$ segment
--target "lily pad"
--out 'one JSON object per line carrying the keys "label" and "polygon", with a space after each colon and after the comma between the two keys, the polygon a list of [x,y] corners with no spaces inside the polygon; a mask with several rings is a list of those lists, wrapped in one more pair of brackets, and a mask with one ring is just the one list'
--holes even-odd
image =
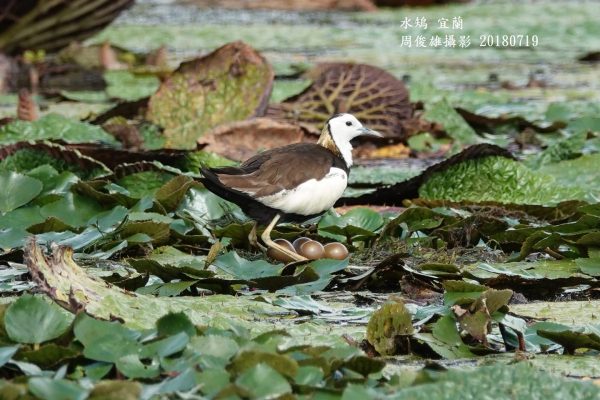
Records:
{"label": "lily pad", "polygon": [[28,203],[36,197],[42,191],[43,185],[39,180],[18,173],[6,171],[0,171],[0,185],[3,189],[0,193],[0,213],[4,214]]}
{"label": "lily pad", "polygon": [[385,304],[371,316],[367,328],[367,339],[381,355],[393,355],[398,353],[402,350],[398,343],[397,337],[411,335],[414,331],[410,313],[402,302],[394,302]]}
{"label": "lily pad", "polygon": [[149,100],[147,118],[152,122],[162,126],[167,148],[194,148],[198,139],[207,131],[225,122],[238,121],[263,114],[271,92],[273,77],[273,71],[260,54],[242,42],[235,42],[226,45],[205,56],[183,64],[165,81],[161,85],[159,89]]}
{"label": "lily pad", "polygon": [[101,142],[114,145],[118,143],[112,136],[97,126],[75,120],[56,114],[49,114],[33,122],[20,121],[16,121],[0,127],[0,144],[10,144],[28,140],[60,140],[69,143],[78,143]]}
{"label": "lily pad", "polygon": [[320,130],[328,119],[336,113],[353,113],[364,125],[383,133],[386,137],[407,138],[401,123],[412,116],[413,109],[409,101],[409,95],[404,83],[385,71],[375,66],[364,64],[340,63],[329,63],[317,67],[319,72],[318,76],[310,86],[300,93],[285,100],[281,103],[270,106],[267,115],[274,118],[298,122],[311,125],[316,131]]}
{"label": "lily pad", "polygon": [[551,205],[562,201],[579,199],[584,200],[587,196],[581,188],[567,188],[557,183],[552,176],[530,170],[525,166],[516,161],[501,157],[487,157],[479,159],[466,161],[452,166],[444,171],[436,173],[429,177],[419,189],[420,196],[429,199],[444,199],[452,201],[496,201],[506,203]]}
{"label": "lily pad", "polygon": [[334,212],[330,212],[324,215],[320,220],[318,226],[318,232],[321,236],[341,241],[346,241],[350,243],[374,237],[376,233],[384,224],[384,219],[379,213],[371,209],[362,207],[353,209],[338,217]]}
{"label": "lily pad", "polygon": [[9,337],[16,342],[36,344],[42,343],[56,338],[66,332],[70,326],[73,319],[71,315],[67,314],[54,304],[47,301],[39,296],[24,295],[9,306],[4,316],[4,326]]}

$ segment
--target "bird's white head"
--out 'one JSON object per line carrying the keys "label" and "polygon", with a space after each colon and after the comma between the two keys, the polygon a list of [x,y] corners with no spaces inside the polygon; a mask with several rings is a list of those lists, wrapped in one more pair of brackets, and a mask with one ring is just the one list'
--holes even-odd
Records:
{"label": "bird's white head", "polygon": [[358,119],[351,114],[344,113],[342,114],[337,114],[330,118],[324,128],[318,143],[328,148],[333,144],[337,149],[349,168],[353,164],[352,153],[352,146],[350,142],[353,139],[360,136],[364,136],[383,137],[380,133],[371,129],[364,127]]}

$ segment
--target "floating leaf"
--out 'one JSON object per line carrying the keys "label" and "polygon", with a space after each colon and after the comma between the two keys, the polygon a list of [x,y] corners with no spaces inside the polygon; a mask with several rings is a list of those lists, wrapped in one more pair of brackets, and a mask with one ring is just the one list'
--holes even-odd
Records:
{"label": "floating leaf", "polygon": [[88,358],[94,360],[108,362],[115,362],[124,356],[137,353],[141,347],[137,341],[139,333],[128,329],[115,322],[102,321],[96,320],[84,314],[80,314],[75,322],[73,330],[76,339],[84,345],[84,350],[83,354]]}
{"label": "floating leaf", "polygon": [[104,78],[107,83],[106,94],[111,97],[128,101],[133,101],[153,95],[159,87],[160,81],[156,76],[150,75],[137,75],[125,70],[116,70],[114,71],[106,71],[104,74]]}
{"label": "floating leaf", "polygon": [[100,142],[111,144],[117,144],[116,140],[111,135],[104,131],[99,127],[86,123],[77,121],[57,114],[49,114],[34,122],[16,121],[0,127],[0,144],[8,144],[31,140],[60,140],[69,143],[77,143]]}
{"label": "floating leaf", "polygon": [[249,261],[241,257],[235,252],[229,252],[221,256],[220,256],[214,261],[214,265],[238,279],[252,280],[253,279],[280,275],[283,268],[283,264],[271,264],[266,261],[262,260]]}
{"label": "floating leaf", "polygon": [[[90,157],[81,154],[78,150],[61,145],[46,141],[41,142],[19,142],[11,145],[5,146],[0,150],[0,170],[4,169],[17,172],[25,173],[33,177],[37,177],[32,174],[36,168],[44,166],[50,166],[58,173],[69,171],[83,179],[89,179],[108,174],[110,171],[105,165]],[[48,182],[44,182],[46,186]]]}
{"label": "floating leaf", "polygon": [[43,185],[39,180],[18,173],[6,171],[0,171],[0,185],[3,189],[0,193],[0,213],[4,214],[28,203],[32,200],[42,191]]}
{"label": "floating leaf", "polygon": [[[26,248],[27,256],[27,265],[39,289],[46,293],[59,304],[73,311],[84,310],[91,315],[106,319],[113,318],[120,318],[126,321],[129,326],[150,328],[154,326],[156,319],[170,312],[186,312],[193,324],[206,324],[212,321],[220,326],[228,327],[234,325],[271,326],[270,318],[276,314],[281,316],[291,314],[287,310],[241,297],[223,296],[217,295],[205,297],[158,298],[149,296],[138,295],[111,285],[99,278],[91,276],[73,261],[71,249],[54,246],[52,257],[46,257],[38,246],[33,242]],[[144,312],[140,313],[141,308]]]}
{"label": "floating leaf", "polygon": [[166,184],[169,180],[173,179],[173,174],[162,171],[144,171],[131,174],[120,178],[116,183],[126,189],[133,198],[139,199],[145,196],[154,195],[159,188]]}
{"label": "floating leaf", "polygon": [[226,45],[203,57],[184,63],[167,80],[162,83],[159,89],[149,100],[147,118],[165,129],[163,133],[167,140],[166,148],[194,148],[198,139],[207,131],[225,122],[238,121],[263,114],[272,88],[273,72],[263,57],[249,46],[241,42],[235,42]]}
{"label": "floating leaf", "polygon": [[292,388],[285,378],[275,370],[267,365],[262,363],[240,375],[236,381],[236,384],[243,388],[254,398],[277,398],[291,392]]}
{"label": "floating leaf", "polygon": [[253,118],[245,121],[241,121],[220,125],[214,129],[203,135],[199,142],[208,144],[206,150],[214,152],[233,160],[243,161],[262,151],[303,141],[305,134],[304,130],[300,126],[267,118]]}
{"label": "floating leaf", "polygon": [[331,116],[337,113],[353,113],[365,126],[383,133],[386,137],[407,138],[402,126],[402,121],[412,116],[413,108],[409,101],[408,91],[403,83],[387,72],[374,66],[363,64],[339,63],[330,63],[319,67],[320,74],[309,87],[299,94],[291,97],[278,104],[270,106],[267,115],[274,118],[298,122],[311,125],[315,130],[320,130]]}
{"label": "floating leaf", "polygon": [[19,349],[19,346],[3,346],[5,347],[0,347],[0,367],[4,366],[13,356]]}
{"label": "floating leaf", "polygon": [[507,203],[528,204],[540,204],[544,205],[553,204],[566,200],[585,199],[585,193],[580,189],[566,188],[556,183],[551,176],[530,170],[519,162],[501,157],[487,157],[480,159],[467,161],[452,166],[444,171],[435,173],[429,177],[419,189],[419,195],[427,199],[444,199],[452,201],[495,201]]}
{"label": "floating leaf", "polygon": [[185,313],[181,312],[182,313],[170,313],[158,319],[156,323],[158,334],[163,336],[174,335],[180,332],[185,332],[188,336],[192,337],[196,333],[196,329],[190,320]]}
{"label": "floating leaf", "polygon": [[50,342],[39,347],[39,349],[25,350],[20,351],[15,358],[27,362],[40,366],[42,368],[47,369],[69,361],[70,360],[81,355],[81,351],[74,346],[66,347]]}
{"label": "floating leaf", "polygon": [[402,302],[395,302],[385,304],[372,315],[367,326],[367,339],[372,346],[382,355],[393,355],[398,353],[402,350],[397,341],[397,337],[412,335],[413,331],[412,318],[410,313]]}
{"label": "floating leaf", "polygon": [[[378,186],[375,191],[359,196],[340,199],[335,205],[352,205],[356,204],[387,205],[403,206],[403,201],[407,199],[414,199],[419,197],[420,189],[429,178],[436,175],[441,174],[457,165],[462,165],[470,161],[474,163],[480,159],[485,159],[492,156],[496,156],[510,159],[514,159],[511,153],[505,149],[495,145],[487,144],[476,144],[465,149],[461,152],[443,161],[429,167],[420,174],[404,181],[396,183],[390,186],[384,185]],[[481,198],[476,201],[482,201]]]}
{"label": "floating leaf", "polygon": [[194,181],[192,178],[182,175],[178,175],[157,189],[154,195],[156,199],[164,208],[168,212],[174,211],[179,205],[188,190],[192,185]]}
{"label": "floating leaf", "polygon": [[85,400],[90,392],[76,383],[65,379],[55,379],[44,377],[31,377],[28,382],[28,387],[29,391],[39,398],[49,400]]}
{"label": "floating leaf", "polygon": [[423,119],[436,122],[441,124],[448,135],[454,139],[456,143],[464,145],[469,145],[478,143],[480,140],[473,128],[465,121],[461,115],[456,112],[447,99],[442,100],[431,104],[427,104],[425,113],[422,116]]}
{"label": "floating leaf", "polygon": [[353,209],[340,216],[332,212],[325,214],[320,220],[318,226],[318,232],[321,236],[341,241],[347,241],[350,243],[374,237],[376,232],[383,226],[384,222],[383,217],[377,212],[371,209],[362,207]]}
{"label": "floating leaf", "polygon": [[71,324],[73,317],[69,315],[52,303],[50,303],[39,296],[23,295],[8,307],[4,316],[4,326],[9,337],[14,341],[24,343],[39,344],[56,338],[66,332]]}
{"label": "floating leaf", "polygon": [[530,398],[532,393],[541,398],[555,399],[564,398],[594,398],[598,396],[599,390],[594,384],[559,377],[537,369],[525,362],[508,365],[493,365],[480,367],[474,370],[457,370],[451,369],[446,372],[437,374],[426,374],[433,380],[427,383],[403,389],[394,397],[401,400],[410,400],[454,399],[458,398],[473,399],[481,398],[482,394],[493,393],[496,398]]}

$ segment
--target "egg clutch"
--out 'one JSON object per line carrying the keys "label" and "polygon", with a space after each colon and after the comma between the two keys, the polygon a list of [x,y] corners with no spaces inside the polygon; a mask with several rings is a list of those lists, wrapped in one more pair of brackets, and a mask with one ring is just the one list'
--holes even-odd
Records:
{"label": "egg clutch", "polygon": [[[349,252],[345,245],[338,242],[328,243],[324,245],[319,242],[306,237],[298,238],[292,243],[285,239],[275,239],[274,242],[290,251],[300,255],[310,260],[315,260],[323,258],[326,258],[342,260],[348,257]],[[292,257],[276,248],[269,248],[267,252],[267,256],[280,262],[289,263],[295,261]]]}

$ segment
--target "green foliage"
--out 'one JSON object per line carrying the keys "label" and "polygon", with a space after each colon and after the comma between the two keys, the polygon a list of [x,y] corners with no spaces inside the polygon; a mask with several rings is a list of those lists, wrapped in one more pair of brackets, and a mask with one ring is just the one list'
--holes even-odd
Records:
{"label": "green foliage", "polygon": [[28,203],[41,193],[44,184],[38,180],[18,173],[5,171],[0,171],[0,185],[3,189],[0,193],[0,213],[4,214]]}
{"label": "green foliage", "polygon": [[566,187],[556,182],[553,177],[542,172],[535,172],[518,162],[506,158],[493,156],[463,162],[452,166],[444,171],[433,174],[419,189],[420,196],[427,199],[443,199],[453,201],[472,201],[476,202],[493,201],[504,203],[552,205],[561,201],[587,198],[584,188]]}
{"label": "green foliage", "polygon": [[188,171],[196,173],[199,173],[201,168],[206,167],[215,167],[232,166],[237,164],[237,163],[224,157],[220,156],[216,153],[204,151],[195,151],[187,154],[185,161],[182,164],[181,169],[184,171]]}
{"label": "green foliage", "polygon": [[376,232],[384,225],[384,219],[379,213],[368,208],[355,208],[340,216],[333,212],[327,212],[320,220],[318,226],[318,234],[324,237],[340,241],[345,241],[349,243],[357,241],[364,241],[374,237]]}
{"label": "green foliage", "polygon": [[114,71],[108,71],[104,73],[104,78],[107,83],[106,94],[111,97],[128,101],[135,101],[149,96],[156,92],[161,81],[155,76],[151,75],[137,75],[125,70],[116,70]]}
{"label": "green foliage", "polygon": [[0,170],[3,170],[27,173],[39,167],[45,166],[49,166],[53,168],[59,173],[68,171],[82,178],[90,178],[106,172],[100,168],[95,169],[91,171],[85,171],[80,167],[64,160],[53,157],[46,152],[39,150],[25,148],[17,151],[4,159],[0,163]]}
{"label": "green foliage", "polygon": [[454,139],[456,143],[463,145],[474,144],[480,142],[480,140],[473,128],[457,113],[447,99],[443,99],[443,100],[427,105],[423,118],[428,121],[440,123],[444,128],[450,137]]}
{"label": "green foliage", "polygon": [[[68,378],[57,379],[41,376],[31,377],[25,382],[29,391],[41,398],[66,399],[101,398],[102,392],[127,399],[134,394],[139,395],[141,386],[132,382],[114,382],[109,379],[119,373],[131,379],[142,379],[145,393],[159,393],[167,395],[182,391],[208,396],[221,391],[234,390],[256,399],[315,389],[321,387],[337,393],[350,381],[377,385],[377,381],[368,376],[379,373],[385,364],[360,356],[357,350],[348,347],[312,346],[286,346],[289,336],[285,332],[273,331],[256,336],[242,330],[226,330],[213,328],[195,329],[184,314],[167,314],[157,321],[156,326],[144,331],[128,329],[119,323],[97,320],[83,313],[75,319],[71,339],[83,347],[82,357],[68,361],[78,372]],[[0,382],[0,396],[4,398],[17,388],[6,382]],[[107,365],[103,381],[94,380],[94,366]],[[91,379],[85,386],[75,380],[79,377]],[[7,357],[14,355],[14,350],[6,350]],[[166,379],[158,375],[174,375]],[[303,385],[303,389],[297,387],[298,382]],[[302,368],[296,360],[302,360]]]}
{"label": "green foliage", "polygon": [[[422,398],[597,398],[599,389],[585,382],[562,379],[545,371],[576,377],[598,377],[598,301],[593,299],[598,287],[600,245],[598,104],[593,95],[598,70],[579,62],[548,69],[568,85],[523,87],[523,70],[538,74],[532,66],[579,57],[599,35],[593,5],[547,1],[505,7],[500,4],[457,5],[455,11],[465,19],[465,35],[520,33],[538,34],[543,45],[530,52],[519,49],[404,49],[395,28],[404,18],[427,17],[434,35],[441,8],[389,10],[373,13],[295,15],[294,35],[285,24],[266,24],[264,15],[242,25],[216,19],[194,26],[160,24],[151,30],[121,23],[100,34],[143,48],[162,42],[186,55],[190,46],[205,49],[242,36],[258,48],[269,49],[269,59],[287,67],[298,57],[289,50],[319,54],[332,50],[348,59],[386,67],[397,77],[406,74],[412,102],[424,101],[425,118],[443,126],[449,137],[440,138],[437,130],[408,138],[412,158],[395,162],[369,161],[348,176],[355,190],[369,191],[409,179],[462,145],[486,140],[510,148],[521,162],[494,159],[466,162],[435,175],[421,187],[421,198],[404,197],[382,212],[362,209],[340,216],[328,212],[316,226],[278,225],[272,236],[293,239],[301,235],[351,243],[350,261],[321,260],[303,265],[273,265],[246,244],[251,225],[239,209],[190,181],[202,165],[225,165],[228,161],[206,152],[191,150],[180,164],[167,161],[120,165],[112,175],[84,168],[31,151],[20,151],[0,162],[0,169],[41,182],[41,190],[34,196],[18,191],[29,180],[5,190],[0,219],[0,293],[7,306],[0,307],[0,368],[0,398],[114,399],[163,398]],[[220,64],[210,71],[180,71],[151,113],[157,124],[135,120],[146,150],[167,147],[195,148],[195,139],[214,126],[256,114],[252,102],[270,89],[244,63]],[[83,117],[117,99],[138,99],[154,94],[159,80],[147,72],[107,71],[107,92],[61,92],[69,100],[104,103],[95,107],[35,95],[42,113],[58,110]],[[68,141],[120,144],[96,126],[53,115],[36,122],[13,122],[0,128],[0,143],[42,138],[64,138]],[[406,298],[402,313],[408,333],[394,336],[392,353],[410,354],[392,361],[363,355],[354,343],[372,352],[364,340],[372,312],[392,291]],[[20,310],[14,298],[29,290],[47,291],[62,305],[80,313],[75,327],[47,341],[15,344],[12,335],[42,335],[42,326],[56,313],[32,305]],[[299,68],[279,68],[272,99],[282,99],[303,89],[311,72],[294,80]],[[34,234],[39,245],[28,267],[21,253],[26,238]],[[124,156],[173,160],[181,153],[157,151]],[[4,116],[14,115],[16,95],[2,95]],[[427,360],[440,357],[440,364],[464,370],[419,369]],[[455,110],[458,106],[478,114],[471,128]],[[507,305],[511,288],[525,296],[527,303]],[[529,361],[515,364],[515,349],[523,346],[521,354],[535,354]],[[73,247],[75,254],[64,258],[52,243]],[[384,333],[396,320],[381,318]],[[589,201],[587,207],[575,201],[558,203],[566,198]],[[404,63],[388,63],[400,52]],[[20,319],[11,332],[16,309]],[[392,340],[375,341],[385,348]],[[339,29],[351,21],[353,30]],[[244,83],[237,82],[240,65]],[[98,64],[97,50],[90,57]],[[485,77],[498,74],[498,82]]]}
{"label": "green foliage", "polygon": [[579,132],[556,142],[550,145],[527,163],[534,169],[538,169],[542,166],[558,162],[564,160],[572,159],[580,156],[585,144],[587,137],[587,132]]}
{"label": "green foliage", "polygon": [[117,181],[116,183],[126,189],[133,198],[139,199],[147,195],[153,195],[161,187],[171,179],[174,178],[172,174],[162,171],[144,171],[125,176]]}
{"label": "green foliage", "polygon": [[186,63],[169,78],[150,99],[147,116],[150,121],[163,127],[166,140],[166,147],[190,149],[195,147],[197,141],[204,133],[222,123],[243,120],[255,115],[270,94],[273,76],[270,66],[252,48],[240,42],[227,45],[204,57]]}
{"label": "green foliage", "polygon": [[368,342],[373,346],[378,353],[382,355],[394,355],[400,350],[397,346],[398,336],[410,336],[413,332],[412,318],[410,313],[402,302],[385,303],[381,308],[374,312],[369,321],[366,334]]}
{"label": "green foliage", "polygon": [[495,398],[546,398],[550,399],[571,398],[593,399],[597,397],[600,390],[593,385],[550,375],[530,366],[527,362],[522,362],[515,365],[498,365],[486,366],[467,371],[451,370],[442,373],[431,371],[424,372],[424,384],[402,390],[395,398],[399,399],[424,400],[481,399],[484,394],[493,393]]}
{"label": "green foliage", "polygon": [[16,342],[24,343],[39,344],[54,339],[63,334],[69,329],[73,317],[67,314],[55,304],[51,303],[39,296],[23,295],[8,307],[4,315],[4,327],[9,338]]}
{"label": "green foliage", "polygon": [[56,114],[49,114],[34,122],[20,121],[15,121],[0,127],[0,144],[10,144],[30,140],[60,140],[70,143],[78,143],[101,142],[113,145],[118,143],[112,136],[97,126],[75,120]]}

